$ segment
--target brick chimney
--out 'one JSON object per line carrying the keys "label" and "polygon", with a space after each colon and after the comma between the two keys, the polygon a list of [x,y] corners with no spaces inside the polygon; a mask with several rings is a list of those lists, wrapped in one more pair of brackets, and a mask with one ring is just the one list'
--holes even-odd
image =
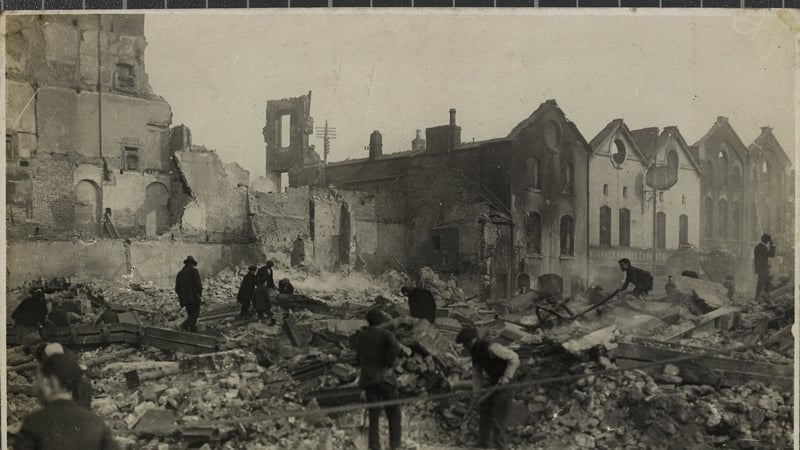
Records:
{"label": "brick chimney", "polygon": [[720,123],[726,123],[730,120],[727,119],[729,118],[725,116],[718,116],[717,118],[717,122]]}
{"label": "brick chimney", "polygon": [[451,127],[455,127],[456,125],[456,110],[455,108],[451,108],[449,111],[450,117],[450,123],[449,123]]}
{"label": "brick chimney", "polygon": [[761,128],[762,134],[764,134],[768,133],[772,131],[772,127],[766,126],[762,126]]}
{"label": "brick chimney", "polygon": [[455,147],[461,143],[461,129],[456,123],[456,109],[450,108],[450,120],[449,124],[426,129],[426,151],[433,153],[443,153],[453,151]]}
{"label": "brick chimney", "polygon": [[421,136],[422,130],[418,129],[416,131],[416,138],[412,140],[412,150],[415,151],[421,151],[425,150],[426,146],[426,142],[422,135]]}
{"label": "brick chimney", "polygon": [[382,155],[382,137],[381,133],[377,130],[376,130],[371,133],[370,137],[369,150],[369,159],[374,160],[380,158]]}

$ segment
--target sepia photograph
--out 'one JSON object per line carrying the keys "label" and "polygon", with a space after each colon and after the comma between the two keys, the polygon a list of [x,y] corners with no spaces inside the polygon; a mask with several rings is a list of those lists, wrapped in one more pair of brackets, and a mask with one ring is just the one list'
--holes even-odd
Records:
{"label": "sepia photograph", "polygon": [[15,450],[212,449],[370,450],[565,449],[684,450],[796,448],[795,175],[799,12],[786,10],[463,10],[433,8],[169,12],[8,12],[0,18],[4,45],[5,197],[3,388],[3,448]]}

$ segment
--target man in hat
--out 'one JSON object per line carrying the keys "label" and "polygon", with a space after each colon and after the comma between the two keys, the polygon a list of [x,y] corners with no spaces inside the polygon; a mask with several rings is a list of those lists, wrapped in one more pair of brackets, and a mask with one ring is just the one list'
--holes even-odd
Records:
{"label": "man in hat", "polygon": [[15,440],[13,448],[20,450],[115,450],[119,448],[110,431],[101,418],[88,409],[81,406],[74,400],[75,394],[81,382],[82,372],[77,360],[72,355],[56,354],[45,359],[40,367],[35,384],[37,392],[45,407],[36,411],[27,416]]}
{"label": "man in hat", "polygon": [[407,297],[410,315],[413,317],[427,320],[431,323],[435,323],[436,313],[436,304],[432,293],[428,290],[423,288],[417,287],[410,288],[404,285],[401,289],[401,293]]}
{"label": "man in hat", "polygon": [[272,261],[267,261],[265,265],[259,269],[256,275],[257,280],[259,281],[263,280],[266,284],[267,289],[276,289],[274,278],[273,270],[274,264]]}
{"label": "man in hat", "polygon": [[257,268],[254,264],[248,267],[248,272],[244,277],[241,283],[237,296],[237,300],[241,305],[241,318],[249,317],[251,304],[256,286],[256,274]]}
{"label": "man in hat", "polygon": [[31,296],[21,302],[12,313],[12,318],[15,322],[14,331],[16,337],[20,342],[24,341],[28,341],[32,342],[36,340],[33,335],[40,336],[40,330],[44,325],[47,319],[48,309],[44,291],[40,289],[36,289]]}
{"label": "man in hat", "polygon": [[187,314],[187,319],[181,324],[180,329],[192,332],[197,332],[196,322],[199,316],[202,299],[202,293],[203,287],[199,272],[196,267],[197,263],[192,256],[188,256],[184,262],[184,266],[181,271],[177,274],[175,290],[179,298],[180,305],[186,308]]}
{"label": "man in hat", "polygon": [[775,246],[770,235],[766,233],[761,236],[761,241],[754,247],[754,268],[757,279],[756,294],[755,298],[758,299],[762,293],[768,291],[770,278],[768,258],[775,256]]}
{"label": "man in hat", "polygon": [[623,258],[618,261],[620,268],[626,275],[623,286],[620,289],[621,292],[626,290],[632,283],[635,287],[631,294],[637,297],[642,297],[651,291],[653,287],[653,277],[648,271],[632,266],[631,261],[627,258]]}
{"label": "man in hat", "polygon": [[[380,309],[372,309],[366,314],[366,319],[369,326],[361,330],[352,338],[351,343],[356,351],[356,356],[360,369],[359,383],[365,393],[367,402],[377,402],[398,399],[398,391],[394,374],[393,366],[401,351],[400,346],[395,337],[390,331],[379,326],[389,319]],[[401,411],[399,405],[391,405],[384,408],[388,418],[390,441],[390,449],[401,449]],[[380,449],[379,423],[381,412],[380,408],[370,408],[369,413],[369,437],[368,442],[370,450]]]}
{"label": "man in hat", "polygon": [[505,449],[505,442],[506,422],[513,399],[512,392],[508,389],[498,389],[507,384],[512,380],[520,363],[518,355],[513,351],[497,343],[492,342],[485,338],[480,338],[477,329],[473,327],[468,327],[461,330],[456,338],[456,342],[469,351],[472,360],[473,374],[473,384],[475,392],[479,393],[483,385],[483,378],[484,372],[488,377],[488,382],[490,390],[482,400],[479,406],[480,419],[479,424],[479,434],[477,446],[481,448],[488,448],[491,439],[496,449]]}

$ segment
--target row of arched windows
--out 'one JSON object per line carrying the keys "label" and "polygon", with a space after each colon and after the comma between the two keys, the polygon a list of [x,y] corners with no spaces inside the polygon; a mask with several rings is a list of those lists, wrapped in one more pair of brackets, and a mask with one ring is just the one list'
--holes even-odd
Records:
{"label": "row of arched windows", "polygon": [[[540,214],[536,212],[529,212],[527,217],[526,226],[526,232],[527,248],[528,254],[542,255],[542,218]],[[560,254],[563,256],[574,256],[574,244],[575,222],[573,217],[569,215],[565,215],[561,217],[559,225],[560,245]]]}
{"label": "row of arched windows", "polygon": [[733,201],[729,207],[727,199],[721,199],[715,204],[711,198],[707,198],[704,205],[704,235],[706,238],[727,239],[739,239],[741,232],[740,227],[741,211],[738,201]]}

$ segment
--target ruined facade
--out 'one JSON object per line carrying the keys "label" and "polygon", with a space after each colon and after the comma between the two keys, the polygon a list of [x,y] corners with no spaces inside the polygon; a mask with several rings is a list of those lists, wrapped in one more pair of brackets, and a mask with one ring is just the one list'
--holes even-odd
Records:
{"label": "ruined facade", "polygon": [[407,257],[410,265],[416,267],[426,265],[442,272],[457,275],[466,289],[475,290],[489,283],[493,297],[502,298],[515,288],[517,278],[525,273],[532,279],[541,274],[560,273],[566,280],[585,281],[588,246],[585,224],[587,220],[589,146],[575,126],[567,119],[553,100],[544,103],[528,118],[518,124],[506,137],[467,144],[460,143],[460,128],[456,123],[456,110],[450,110],[450,124],[426,129],[425,147],[418,143],[415,150],[372,157],[329,164],[307,166],[290,177],[292,184],[318,186],[330,183],[341,189],[391,194],[404,193],[404,204],[399,202],[393,207],[405,211]]}
{"label": "ruined facade", "polygon": [[793,247],[794,205],[794,174],[790,160],[768,127],[764,127],[760,136],[748,148],[739,138],[726,117],[718,117],[717,121],[706,134],[691,148],[702,162],[704,169],[701,186],[701,248],[705,250],[721,249],[736,255],[748,257],[752,254],[752,248],[758,241],[762,233],[768,232],[781,241],[782,247],[789,248]]}
{"label": "ruined facade", "polygon": [[[661,132],[656,128],[630,131],[622,119],[616,119],[608,124],[592,141],[593,155],[590,167],[590,261],[596,281],[619,279],[619,270],[616,263],[620,258],[628,258],[636,265],[650,268],[653,264],[653,249],[655,240],[655,264],[661,268],[673,250],[683,247],[697,246],[699,242],[699,199],[697,194],[700,183],[699,168],[676,127],[668,127]],[[646,185],[647,171],[651,166],[672,166],[677,172],[677,183],[669,189],[657,194],[655,217],[654,221],[653,190]]]}
{"label": "ruined facade", "polygon": [[7,220],[9,235],[13,237],[91,237],[106,234],[116,237],[153,236],[165,232],[172,224],[167,205],[172,191],[171,160],[167,144],[171,114],[170,105],[153,93],[148,83],[143,56],[146,43],[143,33],[143,15],[92,16],[39,15],[7,17],[7,111],[6,150],[7,172]]}

